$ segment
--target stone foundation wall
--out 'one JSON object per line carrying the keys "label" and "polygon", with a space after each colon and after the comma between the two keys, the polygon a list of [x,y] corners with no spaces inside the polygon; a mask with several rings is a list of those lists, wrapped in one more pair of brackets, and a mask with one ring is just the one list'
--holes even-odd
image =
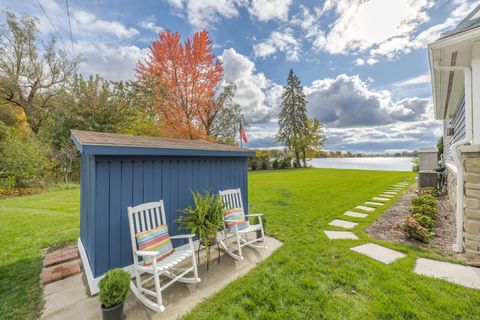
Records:
{"label": "stone foundation wall", "polygon": [[480,253],[480,146],[476,145],[462,146],[460,150],[462,153],[462,161],[464,173],[464,219],[463,223],[464,231],[464,247],[467,252],[475,252]]}
{"label": "stone foundation wall", "polygon": [[447,166],[446,173],[446,181],[447,179],[446,187],[449,200],[449,201],[454,208],[456,207],[456,193],[457,175],[454,170],[453,170]]}

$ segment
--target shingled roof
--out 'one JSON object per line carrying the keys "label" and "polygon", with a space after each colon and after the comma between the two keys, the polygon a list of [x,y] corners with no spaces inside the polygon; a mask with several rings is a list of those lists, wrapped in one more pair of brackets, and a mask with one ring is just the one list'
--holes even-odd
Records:
{"label": "shingled roof", "polygon": [[131,147],[144,148],[161,149],[184,150],[194,150],[211,151],[232,152],[251,153],[255,152],[254,150],[202,140],[190,140],[182,139],[132,135],[107,133],[90,131],[75,130],[71,130],[72,138],[82,146],[94,146],[117,147]]}

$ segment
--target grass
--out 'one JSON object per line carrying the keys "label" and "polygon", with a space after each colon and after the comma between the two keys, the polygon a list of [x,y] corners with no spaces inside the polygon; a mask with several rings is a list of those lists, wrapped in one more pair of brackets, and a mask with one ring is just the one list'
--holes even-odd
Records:
{"label": "grass", "polygon": [[[347,218],[360,224],[352,230],[360,237],[360,241],[344,240],[329,241],[322,231],[335,228],[327,226],[332,219],[342,217],[343,212],[379,194],[393,184],[407,178],[412,177],[412,173],[320,169],[251,173],[249,177],[249,199],[252,212],[263,212],[268,218],[267,233],[284,241],[284,245],[256,268],[195,308],[184,319],[365,319],[480,319],[480,291],[466,288],[443,281],[416,275],[412,271],[418,256],[440,258],[436,253],[423,249],[371,240],[362,230],[378,217],[383,208],[363,219]],[[349,250],[349,248],[369,240],[406,253],[407,257],[388,266]]]}
{"label": "grass", "polygon": [[46,193],[0,200],[0,319],[33,319],[37,318],[42,308],[42,291],[39,283],[43,257],[41,249],[60,243],[76,239],[79,234],[79,187],[75,185],[66,185],[50,190]]}
{"label": "grass", "polygon": [[[380,215],[381,208],[364,219],[347,218],[360,224],[353,230],[362,240],[328,240],[322,231],[335,228],[327,226],[332,219],[342,217],[342,213],[376,196],[390,185],[413,176],[412,173],[323,169],[255,172],[249,174],[249,196],[251,212],[264,212],[268,219],[267,233],[284,241],[284,245],[256,268],[195,308],[184,319],[326,319],[480,319],[480,291],[465,288],[439,280],[418,276],[412,272],[416,256],[444,259],[428,249],[379,242],[371,239],[361,231]],[[38,283],[41,266],[41,248],[78,238],[79,195],[78,186],[67,190],[56,190],[39,195],[0,200],[0,245],[1,249],[0,272],[0,319],[36,318],[41,307],[41,290]],[[406,253],[408,257],[387,266],[349,250],[353,245],[372,241]]]}

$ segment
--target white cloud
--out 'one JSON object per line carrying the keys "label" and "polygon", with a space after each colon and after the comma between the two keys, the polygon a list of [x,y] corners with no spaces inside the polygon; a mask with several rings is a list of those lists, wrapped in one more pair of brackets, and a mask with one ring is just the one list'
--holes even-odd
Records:
{"label": "white cloud", "polygon": [[369,88],[368,84],[364,82],[356,75],[350,76],[342,74],[333,79],[330,78],[314,81],[311,86],[304,87],[308,102],[308,109],[309,115],[317,117],[329,127],[338,128],[366,127],[387,125],[398,122],[406,122],[423,120],[428,118],[427,113],[428,107],[431,103],[430,99],[415,98],[409,98],[398,101],[393,100],[389,91],[385,90],[374,90]]}
{"label": "white cloud", "polygon": [[103,32],[112,34],[119,38],[130,38],[140,33],[134,28],[128,28],[124,26],[124,25],[117,21],[111,21],[99,19],[93,14],[83,10],[75,10],[72,15],[75,26],[83,31],[93,32],[94,33]]}
{"label": "white cloud", "polygon": [[340,0],[328,8],[335,11],[338,17],[326,37],[326,41],[323,47],[317,47],[332,54],[345,53],[352,51],[364,51],[375,45],[379,45],[391,38],[407,34],[415,30],[418,25],[428,20],[425,10],[431,5],[428,0],[411,1],[383,0],[359,1],[357,0]]}
{"label": "white cloud", "polygon": [[356,64],[354,65],[361,66],[365,64],[365,60],[361,58],[356,58],[358,59],[355,59],[354,63]]}
{"label": "white cloud", "polygon": [[188,22],[197,30],[206,29],[213,26],[214,24],[222,19],[230,19],[239,16],[239,8],[248,4],[248,0],[200,0],[202,1],[194,0],[166,0],[172,9],[174,9],[176,14],[187,18]]}
{"label": "white cloud", "polygon": [[147,30],[151,31],[157,34],[161,32],[163,29],[162,27],[157,25],[155,22],[155,17],[153,16],[149,16],[144,20],[140,21],[139,25],[143,28]]}
{"label": "white cloud", "polygon": [[288,61],[298,61],[301,49],[301,44],[293,35],[293,29],[287,28],[282,31],[276,31],[272,32],[269,38],[262,41],[254,45],[253,48],[255,57],[265,58],[269,56],[274,55],[277,51],[284,52]]}
{"label": "white cloud", "polygon": [[412,86],[417,85],[429,83],[431,82],[430,74],[423,74],[418,76],[404,80],[396,82],[393,85],[396,87]]}
{"label": "white cloud", "polygon": [[260,21],[265,22],[276,19],[284,21],[288,20],[288,13],[292,0],[252,0],[249,9],[250,14],[256,17]]}
{"label": "white cloud", "polygon": [[109,80],[133,80],[135,77],[135,68],[138,60],[143,59],[147,56],[147,49],[141,49],[134,45],[128,46],[114,46],[114,47],[102,42],[79,41],[74,44],[75,51],[83,55],[87,60],[87,62],[80,64],[79,67],[80,71],[85,75],[98,74]]}
{"label": "white cloud", "polygon": [[220,57],[223,63],[224,69],[224,81],[236,83],[237,89],[234,101],[240,105],[248,123],[267,123],[276,117],[278,113],[279,101],[282,87],[272,82],[262,73],[256,73],[254,63],[244,56],[238,53],[232,48],[223,51]]}

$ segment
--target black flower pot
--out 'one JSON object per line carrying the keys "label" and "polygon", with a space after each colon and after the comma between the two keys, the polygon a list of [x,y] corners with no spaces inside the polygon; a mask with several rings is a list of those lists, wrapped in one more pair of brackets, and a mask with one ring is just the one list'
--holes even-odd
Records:
{"label": "black flower pot", "polygon": [[122,301],[121,303],[115,306],[110,308],[105,308],[102,304],[101,308],[103,316],[103,320],[121,320],[123,317],[124,302]]}

